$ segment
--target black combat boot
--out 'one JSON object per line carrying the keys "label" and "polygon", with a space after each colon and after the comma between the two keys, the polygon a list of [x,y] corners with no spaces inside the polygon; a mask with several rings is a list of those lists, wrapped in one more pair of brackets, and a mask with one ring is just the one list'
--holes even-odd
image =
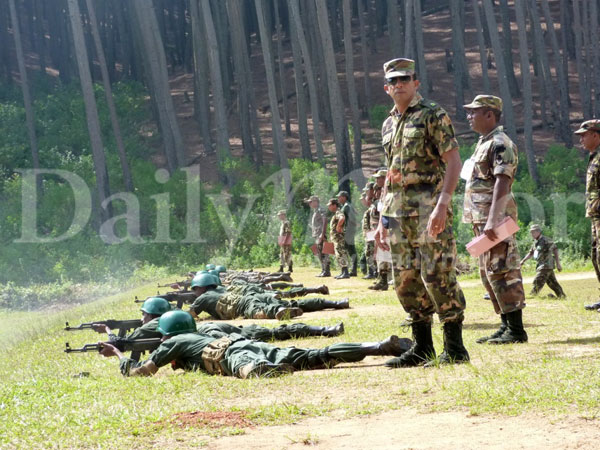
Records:
{"label": "black combat boot", "polygon": [[357,277],[357,261],[356,256],[354,259],[353,257],[351,272],[350,270],[349,276],[353,277]]}
{"label": "black combat boot", "polygon": [[379,278],[379,280],[373,285],[368,287],[368,289],[373,290],[388,290],[389,286],[387,277],[387,273],[380,273]]}
{"label": "black combat boot", "polygon": [[488,340],[487,343],[492,344],[499,344],[522,343],[529,341],[526,331],[524,329],[522,319],[522,310],[518,310],[506,314],[507,324],[507,328],[502,335],[496,338]]}
{"label": "black combat boot", "polygon": [[412,340],[407,338],[400,338],[395,335],[393,335],[382,341],[366,343],[361,344],[361,348],[364,352],[366,356],[385,356],[387,355],[399,357],[400,356],[410,349],[413,344]]}
{"label": "black combat boot", "polygon": [[336,325],[332,327],[309,326],[309,336],[316,336],[335,337],[344,333],[344,325],[342,321]]}
{"label": "black combat boot", "polygon": [[413,322],[411,326],[413,334],[414,343],[411,348],[400,356],[389,360],[385,364],[386,366],[391,368],[410,367],[416,367],[434,358],[436,354],[432,339],[431,323],[427,322]]}
{"label": "black combat boot", "polygon": [[593,304],[586,305],[583,307],[587,310],[600,310],[600,301],[597,302]]}
{"label": "black combat boot", "polygon": [[283,273],[284,269],[284,267],[285,266],[281,265],[280,264],[278,272],[281,273]]}
{"label": "black combat boot", "polygon": [[306,293],[309,294],[316,294],[329,295],[329,290],[327,286],[326,285],[322,285],[315,288],[306,288]]}
{"label": "black combat boot", "polygon": [[470,359],[469,355],[463,344],[462,335],[462,322],[455,322],[446,322],[443,324],[444,340],[444,351],[440,354],[439,359],[430,361],[423,366],[426,367],[433,367],[437,365],[448,364],[455,364],[468,362]]}
{"label": "black combat boot", "polygon": [[330,264],[331,263],[327,263],[323,274],[322,277],[331,277]]}
{"label": "black combat boot", "polygon": [[477,339],[476,342],[480,344],[485,343],[492,339],[495,339],[501,336],[506,331],[507,327],[507,321],[505,313],[500,315],[501,319],[501,324],[498,330],[492,334],[491,335],[482,337]]}
{"label": "black combat boot", "polygon": [[362,278],[365,279],[374,279],[377,277],[377,273],[376,269],[370,268],[369,267],[368,274]]}
{"label": "black combat boot", "polygon": [[345,279],[350,278],[350,276],[348,272],[348,268],[346,267],[342,267],[341,272],[341,273],[333,278],[338,279]]}
{"label": "black combat boot", "polygon": [[291,274],[293,271],[293,264],[294,263],[290,262],[288,268],[290,270],[288,270]]}
{"label": "black combat boot", "polygon": [[341,309],[349,309],[350,307],[349,302],[349,298],[345,298],[339,301],[324,300],[323,303],[324,308]]}

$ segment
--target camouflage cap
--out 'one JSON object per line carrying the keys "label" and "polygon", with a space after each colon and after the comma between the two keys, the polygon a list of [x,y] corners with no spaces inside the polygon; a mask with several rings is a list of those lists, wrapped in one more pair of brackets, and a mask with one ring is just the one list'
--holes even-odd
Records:
{"label": "camouflage cap", "polygon": [[385,169],[379,169],[373,176],[376,178],[385,177],[387,174],[387,170]]}
{"label": "camouflage cap", "polygon": [[414,75],[415,71],[415,61],[410,59],[402,58],[398,58],[390,60],[383,65],[384,73],[385,78],[389,79],[401,76]]}
{"label": "camouflage cap", "polygon": [[336,197],[342,196],[346,196],[344,197],[349,198],[349,195],[347,191],[339,191],[336,195]]}
{"label": "camouflage cap", "polygon": [[475,109],[485,107],[497,110],[502,112],[503,103],[501,98],[491,95],[477,95],[473,101],[469,104],[463,105],[464,109]]}
{"label": "camouflage cap", "polygon": [[316,196],[314,195],[304,199],[304,203],[309,203],[313,201],[321,202],[318,196]]}
{"label": "camouflage cap", "polygon": [[286,215],[286,213],[287,215],[286,210],[280,210],[277,212],[277,216],[284,215]]}
{"label": "camouflage cap", "polygon": [[574,132],[576,134],[584,134],[586,131],[591,130],[595,131],[600,133],[600,119],[591,119],[593,120],[589,120],[585,121],[581,124],[579,129]]}
{"label": "camouflage cap", "polygon": [[530,225],[529,229],[530,233],[532,231],[537,231],[541,232],[542,230],[541,226],[539,224],[535,224],[535,223]]}
{"label": "camouflage cap", "polygon": [[339,200],[338,202],[337,198],[331,198],[327,204],[327,206],[334,204],[337,206],[339,206]]}
{"label": "camouflage cap", "polygon": [[363,190],[363,191],[367,191],[373,188],[375,184],[374,182],[370,181],[371,182],[367,182]]}

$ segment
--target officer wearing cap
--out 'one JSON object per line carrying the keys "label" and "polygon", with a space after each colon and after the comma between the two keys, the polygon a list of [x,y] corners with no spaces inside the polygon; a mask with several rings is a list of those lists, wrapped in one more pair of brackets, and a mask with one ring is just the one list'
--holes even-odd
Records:
{"label": "officer wearing cap", "polygon": [[357,276],[357,255],[355,243],[356,225],[356,212],[349,200],[349,193],[346,191],[339,191],[336,196],[338,200],[341,210],[345,217],[345,235],[346,249],[349,258],[348,262],[351,263],[351,268],[349,274],[351,276]]}
{"label": "officer wearing cap", "polygon": [[365,244],[364,251],[361,257],[360,264],[361,269],[365,275],[362,279],[371,279],[375,277],[374,250],[375,250],[374,241],[370,241],[367,239],[367,235],[371,230],[371,214],[374,197],[373,182],[368,182],[363,191],[361,198],[361,202],[365,209],[362,219],[362,231]]}
{"label": "officer wearing cap", "polygon": [[[598,279],[600,282],[600,252],[598,247],[600,238],[600,130],[600,119],[591,119],[583,122],[575,133],[579,135],[581,146],[586,150],[590,152],[589,161],[586,176],[586,217],[590,217],[591,223],[592,245],[591,259]],[[596,303],[586,306],[586,309],[600,309],[600,298]]]}
{"label": "officer wearing cap", "polygon": [[[498,97],[490,95],[477,95],[471,104],[464,105],[471,128],[478,133],[480,137],[473,155],[465,166],[462,176],[466,181],[463,218],[463,222],[472,224],[476,236],[484,234],[491,239],[497,238],[494,229],[505,217],[511,217],[517,222],[517,207],[511,188],[517,170],[518,156],[517,147],[498,124],[502,111],[502,100]],[[518,251],[515,236],[510,236],[479,257],[480,276],[494,306],[495,312],[501,316],[501,324],[498,330],[491,335],[480,338],[475,342],[498,344],[527,342],[528,338],[523,326],[522,311],[525,306],[525,299]]]}
{"label": "officer wearing cap", "polygon": [[[289,272],[293,272],[293,265],[291,251],[291,245],[283,244],[285,245],[280,245],[280,263],[279,272],[283,272],[285,264],[286,266],[287,264]],[[280,210],[277,214],[277,216],[281,222],[279,233],[280,237],[287,237],[291,236],[291,227],[290,223],[287,219],[285,210]]]}
{"label": "officer wearing cap", "polygon": [[464,316],[465,299],[456,279],[455,263],[456,247],[452,230],[452,218],[451,199],[459,178],[461,163],[453,126],[446,112],[436,103],[425,100],[418,92],[419,85],[413,59],[398,58],[387,62],[383,65],[385,81],[384,89],[394,102],[394,106],[382,127],[382,143],[385,151],[388,171],[385,184],[382,217],[375,236],[377,245],[387,251],[386,237],[390,233],[393,273],[396,293],[405,310],[410,314],[415,345],[405,354],[386,363],[389,367],[412,367],[426,362],[435,356],[431,330],[433,312],[437,312],[444,329],[444,350],[439,359],[442,364],[469,361],[469,356],[462,342],[462,324]]}
{"label": "officer wearing cap", "polygon": [[345,232],[345,224],[346,218],[340,208],[340,204],[337,198],[331,198],[327,205],[329,211],[333,214],[330,223],[330,240],[333,244],[337,262],[342,272],[334,278],[338,279],[343,279],[350,278],[348,270],[348,255],[346,247]]}
{"label": "officer wearing cap", "polygon": [[563,270],[559,259],[558,249],[552,240],[542,235],[542,227],[538,224],[531,224],[529,229],[531,235],[534,240],[534,243],[527,255],[520,261],[520,267],[529,259],[533,257],[536,262],[536,276],[534,277],[531,295],[536,295],[543,288],[546,283],[554,291],[558,298],[566,298],[565,294],[556,277],[554,271],[555,266],[559,272]]}
{"label": "officer wearing cap", "polygon": [[310,221],[311,234],[316,243],[317,255],[322,269],[320,273],[317,277],[331,277],[330,266],[330,260],[329,255],[323,253],[323,245],[326,240],[327,219],[325,210],[320,205],[320,201],[319,197],[313,195],[303,201],[308,204],[313,211]]}

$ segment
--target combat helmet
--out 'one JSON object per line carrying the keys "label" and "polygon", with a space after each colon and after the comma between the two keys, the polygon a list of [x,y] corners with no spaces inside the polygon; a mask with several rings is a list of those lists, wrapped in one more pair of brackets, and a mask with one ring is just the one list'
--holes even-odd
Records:
{"label": "combat helmet", "polygon": [[160,316],[172,309],[169,303],[166,299],[158,297],[151,297],[146,299],[141,307],[141,311],[153,315]]}
{"label": "combat helmet", "polygon": [[195,276],[192,280],[191,285],[190,283],[191,288],[198,287],[204,287],[218,284],[216,280],[214,275],[210,273],[202,273]]}
{"label": "combat helmet", "polygon": [[189,312],[178,310],[175,310],[164,313],[159,319],[158,324],[158,331],[165,336],[173,336],[186,333],[193,333],[197,331],[195,320]]}

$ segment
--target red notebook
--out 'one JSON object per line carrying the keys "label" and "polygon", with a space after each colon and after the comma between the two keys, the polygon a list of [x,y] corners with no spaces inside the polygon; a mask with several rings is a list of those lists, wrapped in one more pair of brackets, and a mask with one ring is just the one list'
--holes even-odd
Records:
{"label": "red notebook", "polygon": [[493,229],[498,237],[494,240],[489,239],[485,234],[476,237],[466,245],[466,249],[473,257],[477,257],[489,250],[497,244],[510,236],[514,235],[519,229],[519,227],[511,217],[506,217]]}
{"label": "red notebook", "polygon": [[292,236],[291,234],[287,234],[289,235],[278,236],[278,244],[279,246],[290,245],[292,244]]}

